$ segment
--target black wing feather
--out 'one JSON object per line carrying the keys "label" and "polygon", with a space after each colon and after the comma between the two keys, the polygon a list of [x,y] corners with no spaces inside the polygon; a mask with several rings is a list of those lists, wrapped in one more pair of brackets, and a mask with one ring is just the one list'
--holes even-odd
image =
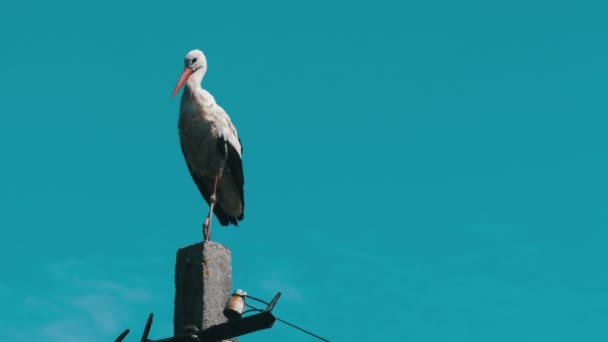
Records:
{"label": "black wing feather", "polygon": [[[184,145],[180,143],[180,144],[185,161],[192,178],[198,188],[200,193],[208,205],[210,205],[211,192],[207,190],[203,183],[203,179],[196,175],[193,171],[191,166],[188,162],[183,146]],[[223,211],[220,205],[216,205],[214,209],[214,213],[218,220],[222,226],[227,226],[231,224],[238,226],[237,218],[239,221],[243,219],[244,215],[242,213],[238,218],[229,215]],[[243,191],[242,186],[238,188],[244,210]],[[239,184],[242,184],[242,165],[240,171],[241,177],[239,181],[238,180]],[[231,164],[230,160],[231,160],[230,154],[234,154],[229,152],[229,157],[227,163],[229,165]],[[240,162],[240,158],[236,157]],[[229,143],[228,146],[232,146]],[[234,150],[233,146],[231,150]]]}
{"label": "black wing feather", "polygon": [[[227,152],[226,171],[233,176],[235,180],[238,187],[239,195],[242,205],[242,211],[241,215],[236,218],[240,221],[244,218],[244,210],[245,206],[244,195],[244,176],[241,157],[234,146],[227,140],[221,135],[218,140],[218,148],[221,148],[222,152],[225,151]],[[237,138],[241,147],[241,156],[242,154],[242,145],[238,136]],[[225,146],[228,148],[223,148]],[[237,225],[236,223],[233,224]]]}

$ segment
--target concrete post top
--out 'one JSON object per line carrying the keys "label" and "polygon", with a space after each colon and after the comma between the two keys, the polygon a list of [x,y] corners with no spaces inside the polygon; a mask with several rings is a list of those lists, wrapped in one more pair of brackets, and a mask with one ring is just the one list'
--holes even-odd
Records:
{"label": "concrete post top", "polygon": [[230,253],[231,251],[228,247],[219,243],[211,241],[204,241],[202,242],[201,242],[184,247],[180,248],[178,252],[182,250],[189,249],[216,249],[220,250],[222,249]]}

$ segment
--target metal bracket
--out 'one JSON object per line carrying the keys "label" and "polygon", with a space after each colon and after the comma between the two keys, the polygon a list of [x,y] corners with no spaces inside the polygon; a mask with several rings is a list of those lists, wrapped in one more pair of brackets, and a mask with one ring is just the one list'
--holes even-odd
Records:
{"label": "metal bracket", "polygon": [[[202,331],[191,331],[185,334],[168,338],[156,340],[147,339],[149,334],[153,319],[153,314],[150,315],[146,324],[141,341],[144,342],[205,342],[225,340],[240,336],[257,331],[267,329],[272,327],[277,319],[272,313],[272,311],[276,305],[281,295],[280,291],[271,301],[268,305],[267,308],[259,313],[236,319],[210,327]],[[129,331],[124,331],[115,342],[121,342]]]}

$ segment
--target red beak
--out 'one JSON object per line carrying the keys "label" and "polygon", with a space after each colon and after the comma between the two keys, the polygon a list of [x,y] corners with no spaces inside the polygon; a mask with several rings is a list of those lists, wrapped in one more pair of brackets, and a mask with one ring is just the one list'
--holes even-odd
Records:
{"label": "red beak", "polygon": [[179,91],[183,85],[187,80],[193,72],[193,69],[189,67],[185,67],[178,82],[176,87],[172,95],[172,98],[176,96],[176,95]]}

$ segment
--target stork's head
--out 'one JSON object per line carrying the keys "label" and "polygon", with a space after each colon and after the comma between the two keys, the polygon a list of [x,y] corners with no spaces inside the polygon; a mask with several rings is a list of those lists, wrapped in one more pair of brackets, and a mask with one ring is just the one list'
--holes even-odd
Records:
{"label": "stork's head", "polygon": [[187,80],[195,73],[202,81],[202,77],[206,71],[207,65],[206,57],[201,50],[196,49],[189,52],[185,57],[184,61],[185,67],[183,71],[176,87],[173,93],[172,98],[176,95]]}

